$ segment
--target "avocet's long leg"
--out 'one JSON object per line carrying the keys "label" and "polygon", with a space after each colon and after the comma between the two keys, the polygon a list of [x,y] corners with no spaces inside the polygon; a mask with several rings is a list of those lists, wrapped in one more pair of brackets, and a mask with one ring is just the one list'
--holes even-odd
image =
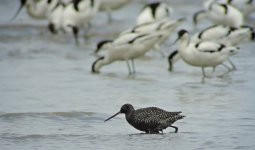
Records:
{"label": "avocet's long leg", "polygon": [[227,74],[232,71],[230,70],[229,70],[224,73],[216,77],[222,78]]}
{"label": "avocet's long leg", "polygon": [[111,24],[113,20],[111,13],[111,11],[108,7],[106,14],[107,12],[107,15],[108,23]]}
{"label": "avocet's long leg", "polygon": [[236,67],[233,62],[229,59],[227,59],[230,64],[231,64],[232,68],[232,70],[236,70]]}
{"label": "avocet's long leg", "polygon": [[131,73],[135,74],[136,73],[135,69],[134,58],[132,58],[131,61],[133,72]]}
{"label": "avocet's long leg", "polygon": [[228,69],[229,72],[233,70],[232,69],[223,63],[222,64],[223,66]]}
{"label": "avocet's long leg", "polygon": [[207,77],[205,73],[204,67],[201,67],[204,79],[205,78]]}
{"label": "avocet's long leg", "polygon": [[128,59],[126,61],[129,72],[129,75],[132,75],[132,72],[129,64]]}

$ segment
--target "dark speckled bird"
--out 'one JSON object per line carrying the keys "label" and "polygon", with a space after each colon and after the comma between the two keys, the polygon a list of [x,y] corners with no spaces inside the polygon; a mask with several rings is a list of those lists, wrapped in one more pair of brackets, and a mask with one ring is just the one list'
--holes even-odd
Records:
{"label": "dark speckled bird", "polygon": [[163,130],[167,128],[167,127],[171,127],[175,129],[175,133],[179,132],[178,131],[178,129],[176,126],[172,126],[172,124],[176,121],[181,119],[186,116],[179,114],[182,112],[169,112],[156,107],[151,107],[143,108],[135,110],[133,106],[130,104],[124,104],[121,108],[119,112],[104,121],[107,121],[116,116],[119,114],[124,113],[126,118],[127,122],[135,128],[141,131],[143,131],[149,134],[156,134],[162,132],[163,135]]}

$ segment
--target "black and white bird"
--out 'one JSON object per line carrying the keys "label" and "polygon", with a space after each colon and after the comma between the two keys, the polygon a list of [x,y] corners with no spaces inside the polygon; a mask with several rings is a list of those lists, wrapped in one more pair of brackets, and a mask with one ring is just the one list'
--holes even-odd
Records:
{"label": "black and white bird", "polygon": [[[92,72],[95,73],[99,73],[100,69],[104,66],[112,63],[115,61],[126,61],[129,72],[129,75],[135,74],[135,72],[134,59],[138,57],[142,56],[148,51],[153,48],[153,47],[158,41],[161,37],[163,35],[156,33],[146,34],[134,33],[130,33],[115,39],[107,49],[107,51],[106,55],[97,59],[92,65]],[[132,69],[131,69],[129,64],[129,60],[131,60],[132,65]]]}
{"label": "black and white bird", "polygon": [[181,58],[188,64],[194,66],[203,68],[202,69],[203,77],[208,77],[205,72],[204,68],[207,67],[214,67],[214,68],[221,64],[225,61],[231,56],[236,54],[237,53],[239,49],[238,47],[230,46],[210,41],[204,41],[195,43],[191,43],[190,41],[190,37],[189,33],[185,30],[180,30],[178,33],[178,54],[179,52]]}
{"label": "black and white bird", "polygon": [[119,112],[104,121],[107,121],[116,116],[123,113],[124,114],[126,119],[129,124],[138,130],[142,131],[148,134],[157,134],[161,132],[162,132],[163,135],[163,130],[169,127],[171,127],[175,129],[175,133],[179,132],[178,131],[178,127],[171,125],[175,122],[186,117],[183,115],[181,115],[181,111],[175,112],[171,112],[155,107],[150,107],[138,109],[135,110],[133,106],[130,104],[124,104],[121,108]]}
{"label": "black and white bird", "polygon": [[[232,27],[242,27],[240,26],[244,25],[244,17],[242,13],[236,8],[232,6],[227,4],[217,3],[209,1],[208,4],[205,5],[205,9],[202,10],[197,12],[193,15],[193,24],[196,26],[201,20],[208,19],[214,23],[215,24],[224,25]],[[209,3],[210,2],[212,3]]]}
{"label": "black and white bird", "polygon": [[[72,0],[72,1],[68,3],[65,5],[58,5],[52,13],[50,18],[50,22],[49,27],[50,31],[55,31],[51,29],[57,29],[59,25],[60,23],[61,25],[61,29],[65,32],[73,34],[76,44],[79,45],[78,35],[81,29],[85,29],[88,27],[91,20],[96,14],[100,5],[99,0]],[[56,24],[53,23],[56,22]]]}
{"label": "black and white bird", "polygon": [[[247,26],[243,26],[239,28],[235,28],[222,25],[214,25],[209,27],[208,27],[199,32],[195,34],[191,37],[191,43],[195,43],[205,41],[210,41],[220,43],[229,46],[238,46],[244,44],[248,42],[251,42],[255,40],[255,32],[252,27]],[[169,66],[169,71],[172,71],[174,63],[178,61],[180,59],[179,52],[176,50],[170,54],[168,58]],[[232,70],[235,70],[235,66],[233,62],[229,59],[228,60],[231,65],[233,67],[228,69]]]}
{"label": "black and white bird", "polygon": [[233,6],[239,9],[245,17],[247,17],[252,13],[255,11],[255,1],[253,0],[214,0],[215,2],[220,3],[228,4]]}
{"label": "black and white bird", "polygon": [[238,28],[231,27],[222,25],[214,25],[204,29],[200,32],[196,33],[191,39],[192,42],[195,42],[208,40],[213,41],[227,45],[231,46],[235,46],[249,42],[254,41],[255,32],[253,28],[249,26],[242,26]]}
{"label": "black and white bird", "polygon": [[147,23],[139,25],[135,25],[135,26],[131,28],[126,30],[120,34],[120,35],[132,33],[150,33],[152,32],[159,33],[163,36],[159,40],[157,44],[155,44],[154,49],[158,50],[161,54],[163,56],[165,56],[164,52],[161,49],[161,45],[165,43],[169,38],[181,24],[186,19],[182,18],[176,20],[172,20],[168,18],[164,18],[164,19],[159,20],[149,23]]}
{"label": "black and white bird", "polygon": [[136,20],[136,24],[138,25],[146,23],[154,22],[154,21],[166,18],[169,18],[172,11],[172,9],[166,4],[162,2],[153,2],[144,6],[140,13],[139,14]]}

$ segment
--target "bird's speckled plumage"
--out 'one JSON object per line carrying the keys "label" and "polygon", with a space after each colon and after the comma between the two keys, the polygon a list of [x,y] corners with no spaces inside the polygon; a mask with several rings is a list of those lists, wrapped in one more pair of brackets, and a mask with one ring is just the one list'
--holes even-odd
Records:
{"label": "bird's speckled plumage", "polygon": [[171,127],[175,128],[175,132],[177,132],[178,128],[171,125],[176,121],[182,119],[184,116],[180,114],[182,112],[169,112],[159,108],[155,107],[151,107],[143,108],[135,110],[131,104],[126,104],[122,106],[120,111],[111,117],[105,120],[106,121],[112,118],[121,113],[124,113],[126,118],[127,122],[135,128],[141,131],[143,131],[147,133],[158,133],[161,131],[163,134],[163,130],[167,128],[167,127]]}

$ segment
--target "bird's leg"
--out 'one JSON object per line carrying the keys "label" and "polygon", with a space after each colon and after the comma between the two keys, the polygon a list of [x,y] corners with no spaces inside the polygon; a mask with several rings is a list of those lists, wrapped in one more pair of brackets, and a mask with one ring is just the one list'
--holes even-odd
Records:
{"label": "bird's leg", "polygon": [[205,79],[206,75],[204,69],[204,67],[202,67],[203,78],[204,77]]}
{"label": "bird's leg", "polygon": [[217,76],[217,77],[222,78],[227,74],[233,70],[230,70],[226,71],[226,72],[222,74]]}
{"label": "bird's leg", "polygon": [[222,78],[227,74],[232,71],[233,71],[233,68],[231,68],[224,64],[222,64],[226,69],[227,67],[227,71],[226,72],[222,74],[217,76],[217,77]]}
{"label": "bird's leg", "polygon": [[232,68],[232,70],[236,70],[237,69],[234,63],[228,58],[228,62],[231,64]]}
{"label": "bird's leg", "polygon": [[133,74],[132,73],[128,60],[128,59],[126,61],[129,72],[129,76]]}
{"label": "bird's leg", "polygon": [[89,38],[88,34],[91,27],[92,27],[91,22],[88,22],[85,27],[84,30],[84,34],[85,32],[84,36],[85,40],[89,40]]}
{"label": "bird's leg", "polygon": [[222,64],[229,72],[233,70],[232,69],[223,63]]}
{"label": "bird's leg", "polygon": [[111,13],[111,9],[108,8],[107,10],[107,14],[108,24],[110,24],[114,21],[113,20]]}
{"label": "bird's leg", "polygon": [[160,134],[163,134],[163,128],[161,131],[162,133]]}
{"label": "bird's leg", "polygon": [[207,76],[205,72],[204,67],[202,67],[203,78],[209,78],[209,76]]}
{"label": "bird's leg", "polygon": [[178,131],[178,127],[174,126],[170,125],[172,126],[168,126],[174,128],[175,129],[175,133],[179,132]]}
{"label": "bird's leg", "polygon": [[203,67],[201,67],[203,75],[203,81],[205,77],[206,78],[211,78],[213,76],[210,76],[206,75],[205,68]]}
{"label": "bird's leg", "polygon": [[79,42],[78,35],[79,31],[78,27],[74,26],[72,26],[72,30],[75,41],[76,45],[79,46]]}
{"label": "bird's leg", "polygon": [[215,72],[216,68],[216,66],[213,66],[212,70],[212,74]]}
{"label": "bird's leg", "polygon": [[131,73],[135,74],[136,73],[135,69],[134,58],[132,58],[131,61],[133,72]]}

